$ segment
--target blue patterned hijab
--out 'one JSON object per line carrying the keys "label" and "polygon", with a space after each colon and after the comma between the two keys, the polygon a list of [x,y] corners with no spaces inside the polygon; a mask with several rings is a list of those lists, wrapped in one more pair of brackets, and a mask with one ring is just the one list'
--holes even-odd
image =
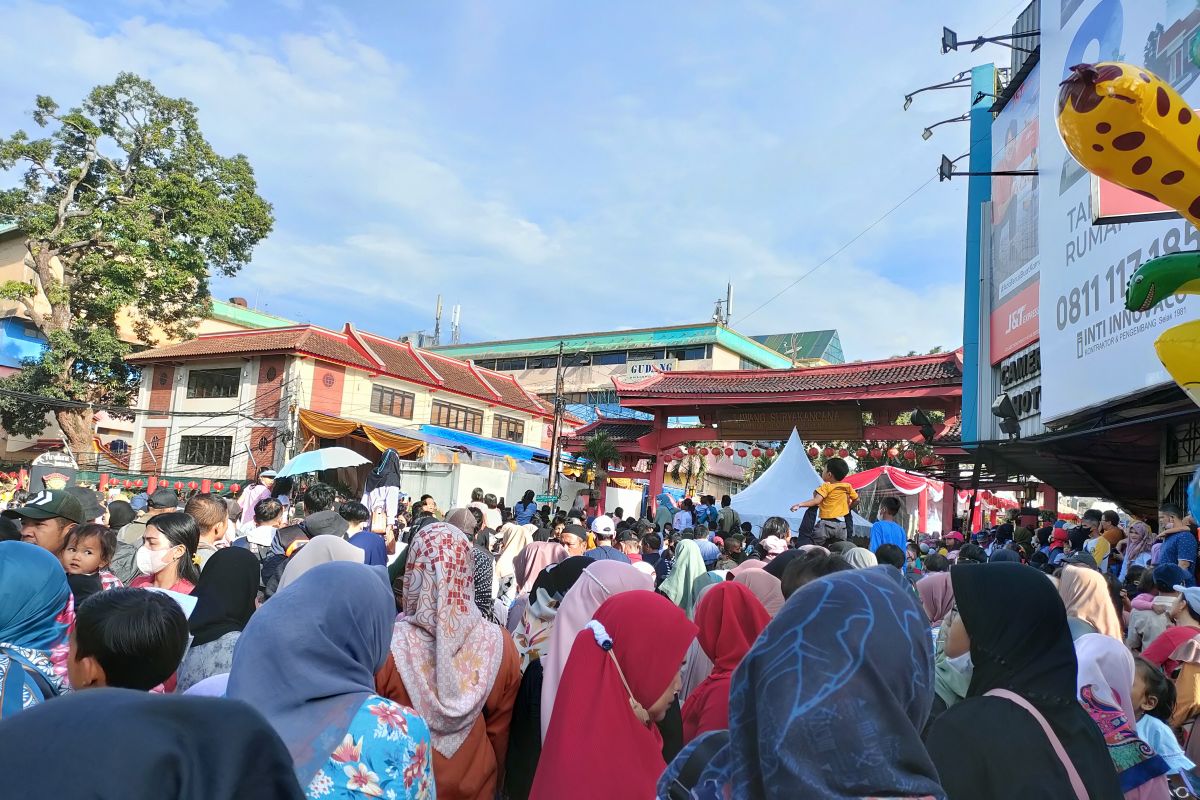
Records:
{"label": "blue patterned hijab", "polygon": [[67,626],[56,619],[67,605],[70,591],[65,573],[58,559],[45,549],[27,542],[7,541],[0,543],[0,642],[38,650],[48,651],[63,641],[67,634]]}
{"label": "blue patterned hijab", "polygon": [[[933,658],[928,621],[918,601],[895,580],[884,566],[843,572],[814,581],[796,592],[766,629],[733,675],[731,690],[729,744],[708,761],[692,797],[719,797],[726,788],[737,798],[771,800],[796,797],[799,791],[814,797],[946,797],[920,736],[933,700]],[[660,798],[679,774],[690,755],[718,731],[695,740],[671,763],[659,784]]]}

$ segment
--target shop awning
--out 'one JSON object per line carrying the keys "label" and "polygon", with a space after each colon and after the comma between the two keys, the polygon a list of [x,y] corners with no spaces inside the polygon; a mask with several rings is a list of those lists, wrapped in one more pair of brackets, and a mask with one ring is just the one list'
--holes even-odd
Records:
{"label": "shop awning", "polygon": [[303,435],[326,439],[338,439],[360,431],[362,435],[381,451],[392,448],[403,458],[418,458],[424,453],[425,443],[419,439],[354,420],[322,414],[302,408],[299,412],[299,423]]}
{"label": "shop awning", "polygon": [[547,450],[508,441],[493,439],[435,425],[426,424],[418,427],[420,431],[460,445],[470,451],[501,457],[507,457],[522,461],[535,461],[548,462],[550,454]]}

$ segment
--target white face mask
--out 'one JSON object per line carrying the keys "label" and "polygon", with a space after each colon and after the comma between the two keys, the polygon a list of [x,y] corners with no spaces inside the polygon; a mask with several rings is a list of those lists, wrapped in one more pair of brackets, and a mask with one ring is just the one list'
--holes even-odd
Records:
{"label": "white face mask", "polygon": [[957,672],[969,679],[973,672],[973,663],[971,659],[970,650],[959,656],[952,658],[947,658],[945,663]]}
{"label": "white face mask", "polygon": [[153,550],[144,545],[138,548],[135,558],[136,567],[142,574],[153,575],[161,571],[174,560],[167,557],[171,550],[170,548],[163,550]]}

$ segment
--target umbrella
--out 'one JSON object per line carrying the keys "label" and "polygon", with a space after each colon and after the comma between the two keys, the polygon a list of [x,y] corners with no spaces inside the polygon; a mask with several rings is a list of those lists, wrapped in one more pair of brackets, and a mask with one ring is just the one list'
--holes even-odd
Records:
{"label": "umbrella", "polygon": [[281,470],[277,473],[277,477],[282,477],[296,475],[330,469],[358,466],[371,463],[369,459],[352,450],[342,447],[329,447],[299,454],[287,462]]}

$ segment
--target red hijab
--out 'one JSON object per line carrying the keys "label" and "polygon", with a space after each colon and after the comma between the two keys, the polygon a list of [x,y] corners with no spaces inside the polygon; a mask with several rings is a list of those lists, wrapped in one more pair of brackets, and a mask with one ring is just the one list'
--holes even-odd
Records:
{"label": "red hijab", "polygon": [[[609,800],[613,798],[654,798],[657,781],[666,768],[661,752],[663,744],[656,724],[640,722],[630,705],[630,695],[647,710],[660,699],[679,673],[686,650],[698,631],[677,606],[661,595],[641,589],[617,594],[604,601],[593,617],[611,638],[611,651],[603,649],[591,627],[577,633],[563,672],[529,800]],[[595,770],[594,746],[603,747],[610,768]]]}
{"label": "red hijab", "polygon": [[763,605],[749,588],[738,582],[728,581],[712,587],[697,606],[695,621],[699,628],[699,644],[714,664],[712,672],[689,696],[682,709],[684,742],[688,743],[703,733],[729,728],[730,683],[733,673],[771,618]]}

